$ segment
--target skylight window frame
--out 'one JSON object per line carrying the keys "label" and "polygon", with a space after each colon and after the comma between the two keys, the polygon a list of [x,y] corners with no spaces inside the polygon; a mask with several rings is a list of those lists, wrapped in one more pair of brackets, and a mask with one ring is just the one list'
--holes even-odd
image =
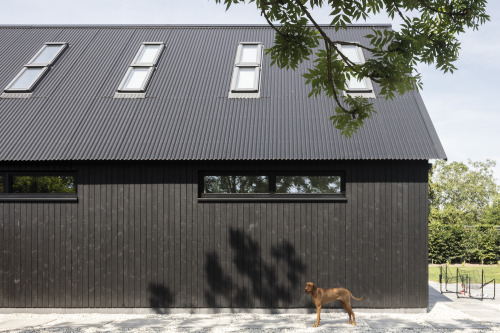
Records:
{"label": "skylight window frame", "polygon": [[[243,42],[238,44],[237,52],[236,56],[235,65],[237,67],[251,67],[256,66],[260,67],[261,66],[262,58],[262,53],[263,49],[262,47],[262,43],[254,42]],[[256,62],[241,62],[241,57],[243,53],[243,48],[248,45],[256,45],[257,47],[257,57]]]}
{"label": "skylight window frame", "polygon": [[[42,79],[46,75],[50,68],[56,61],[61,55],[68,46],[68,43],[64,42],[46,42],[42,47],[28,62],[7,86],[3,91],[7,93],[18,92],[32,92]],[[42,70],[38,76],[33,80],[29,86],[20,88],[12,88],[19,78],[30,68],[41,68]],[[61,47],[57,53],[53,56],[50,62],[38,63],[33,62],[49,45],[60,45]]]}
{"label": "skylight window frame", "polygon": [[[53,42],[46,42],[42,47],[35,55],[25,66],[28,67],[44,67],[52,65],[59,57],[64,51],[67,47],[67,43]],[[40,63],[36,63],[34,62],[40,54],[42,54],[45,49],[49,46],[53,46],[54,45],[59,45],[60,47],[59,51],[54,55],[50,62]]]}
{"label": "skylight window frame", "polygon": [[[131,67],[151,67],[156,66],[164,47],[164,43],[160,42],[146,42],[141,44],[141,46],[138,51],[131,64]],[[160,47],[157,53],[153,62],[147,63],[142,63],[138,62],[140,56],[142,52],[148,45],[159,45]]]}
{"label": "skylight window frame", "polygon": [[[50,68],[64,51],[68,47],[68,43],[62,42],[48,42],[43,44],[42,48],[28,61],[21,70],[7,86],[5,87],[4,92],[8,93],[17,92],[31,92],[40,82],[45,75],[46,75]],[[42,70],[38,76],[32,81],[30,85],[25,87],[19,88],[14,88],[12,87],[26,71],[31,68],[41,68]],[[35,63],[34,61],[49,45],[60,45],[61,47],[57,53],[53,56],[50,62],[39,63]]]}
{"label": "skylight window frame", "polygon": [[[162,42],[143,42],[140,47],[133,59],[122,80],[117,90],[120,93],[144,93],[151,79],[153,73],[160,58],[164,48],[165,44]],[[140,88],[126,88],[125,85],[132,71],[141,68],[148,68],[148,72]],[[140,56],[142,52],[147,45],[160,45],[160,48],[157,53],[153,62],[146,63],[142,63],[138,62]]]}
{"label": "skylight window frame", "polygon": [[[375,97],[372,84],[370,79],[366,77],[362,78],[366,88],[350,88],[350,80],[346,81],[346,93],[355,96]],[[362,48],[356,45],[346,44],[341,44],[339,45],[341,52],[344,47],[354,47],[358,55],[359,61],[353,61],[354,64],[361,65],[365,63],[365,59]],[[357,76],[351,75],[351,79],[356,79]]]}
{"label": "skylight window frame", "polygon": [[[234,68],[233,75],[231,88],[231,92],[235,93],[239,93],[243,92],[246,93],[259,92],[260,80],[260,67],[252,66],[239,66]],[[240,69],[246,69],[248,68],[253,68],[254,70],[254,80],[252,88],[239,88],[236,86],[238,82],[238,78],[240,74]]]}
{"label": "skylight window frame", "polygon": [[[258,94],[260,93],[261,77],[261,73],[263,54],[263,44],[260,42],[240,42],[238,45],[235,60],[231,82],[230,91],[230,97],[237,97],[239,93],[253,93]],[[254,82],[252,88],[237,88],[238,78],[240,74],[240,69],[246,69],[249,68],[254,68]],[[241,59],[243,52],[243,48],[248,45],[257,45],[257,57],[255,62],[242,62]]]}
{"label": "skylight window frame", "polygon": [[[34,90],[34,89],[45,75],[48,71],[48,67],[46,66],[24,66],[21,70],[12,81],[8,84],[4,90],[6,92],[30,92]],[[42,70],[41,72],[36,79],[32,81],[32,82],[28,87],[18,88],[12,88],[12,87],[17,81],[27,70],[33,68],[41,68]]]}
{"label": "skylight window frame", "polygon": [[[145,92],[147,86],[154,70],[154,67],[150,66],[130,66],[120,84],[120,88],[118,90],[121,92]],[[131,73],[134,69],[148,69],[148,72],[140,88],[126,88],[125,85]]]}

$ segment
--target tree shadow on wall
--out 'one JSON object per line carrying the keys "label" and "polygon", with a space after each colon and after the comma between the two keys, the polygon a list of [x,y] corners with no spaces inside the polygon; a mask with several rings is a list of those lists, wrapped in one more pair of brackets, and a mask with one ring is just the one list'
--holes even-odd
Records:
{"label": "tree shadow on wall", "polygon": [[206,291],[205,296],[208,306],[215,307],[226,304],[230,307],[261,307],[270,308],[285,307],[293,304],[293,295],[302,290],[300,276],[305,270],[306,266],[297,253],[291,243],[285,240],[272,247],[268,253],[261,253],[261,248],[259,244],[241,230],[229,228],[229,243],[232,249],[233,257],[232,263],[236,267],[237,275],[226,273],[221,265],[218,253],[212,252],[206,254],[205,269],[209,290]]}
{"label": "tree shadow on wall", "polygon": [[150,283],[148,289],[150,296],[149,300],[150,306],[158,314],[169,314],[169,308],[173,302],[173,296],[168,287],[161,284]]}

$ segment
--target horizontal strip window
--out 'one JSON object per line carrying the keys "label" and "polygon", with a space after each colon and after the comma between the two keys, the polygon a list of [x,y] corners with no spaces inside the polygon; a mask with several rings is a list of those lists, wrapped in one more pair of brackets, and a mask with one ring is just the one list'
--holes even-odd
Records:
{"label": "horizontal strip window", "polygon": [[203,178],[204,183],[203,192],[205,194],[239,194],[270,193],[269,182],[269,176],[255,176],[233,175],[208,175]]}
{"label": "horizontal strip window", "polygon": [[61,199],[63,202],[66,199],[76,199],[77,195],[77,183],[75,174],[66,172],[32,172],[28,173],[12,172],[3,172],[0,178],[0,201],[34,201],[54,200]]}
{"label": "horizontal strip window", "polygon": [[30,60],[13,80],[9,83],[5,89],[5,92],[29,92],[33,90],[57,59],[67,47],[67,43],[45,43],[41,50]]}
{"label": "horizontal strip window", "polygon": [[202,172],[199,177],[200,181],[199,187],[200,191],[199,198],[240,198],[263,199],[282,199],[286,198],[290,199],[311,198],[345,198],[345,178],[342,172],[329,173],[323,172],[319,173],[285,172],[281,173],[279,172],[252,174],[244,173],[234,173]]}
{"label": "horizontal strip window", "polygon": [[148,42],[142,44],[134,58],[118,88],[118,92],[125,92],[129,93],[134,92],[144,92],[151,78],[156,65],[160,57],[162,51],[164,47],[164,43],[152,43]]}
{"label": "horizontal strip window", "polygon": [[282,176],[278,175],[276,178],[276,193],[283,194],[342,194],[342,190],[341,186],[342,182],[342,177],[338,175],[332,176]]}

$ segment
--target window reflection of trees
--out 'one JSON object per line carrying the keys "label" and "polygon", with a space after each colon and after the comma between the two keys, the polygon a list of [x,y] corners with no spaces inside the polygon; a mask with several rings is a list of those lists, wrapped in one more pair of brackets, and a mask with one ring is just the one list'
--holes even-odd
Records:
{"label": "window reflection of trees", "polygon": [[276,193],[283,194],[341,194],[341,176],[276,176]]}
{"label": "window reflection of trees", "polygon": [[269,193],[269,180],[267,176],[204,176],[204,193],[219,193],[223,194],[242,193]]}
{"label": "window reflection of trees", "polygon": [[0,193],[3,193],[4,191],[4,177],[2,176],[0,176]]}
{"label": "window reflection of trees", "polygon": [[11,181],[11,193],[50,193],[55,194],[76,193],[76,185],[74,176],[12,176]]}

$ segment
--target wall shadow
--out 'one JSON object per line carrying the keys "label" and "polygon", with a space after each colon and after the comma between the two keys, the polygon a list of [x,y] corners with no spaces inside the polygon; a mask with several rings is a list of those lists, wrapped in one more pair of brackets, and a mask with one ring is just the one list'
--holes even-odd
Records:
{"label": "wall shadow", "polygon": [[170,312],[169,309],[173,302],[174,301],[173,296],[168,287],[161,284],[150,283],[148,287],[148,292],[150,296],[149,300],[150,306],[158,314],[167,314]]}
{"label": "wall shadow", "polygon": [[245,308],[252,307],[273,308],[293,306],[293,296],[302,291],[301,275],[305,272],[306,266],[297,253],[293,244],[286,240],[282,241],[268,249],[261,249],[260,244],[242,230],[229,227],[229,243],[233,252],[232,266],[236,268],[236,274],[229,272],[225,272],[221,264],[219,256],[216,252],[205,253],[205,270],[208,288],[205,292],[205,299],[209,307],[222,307]]}

